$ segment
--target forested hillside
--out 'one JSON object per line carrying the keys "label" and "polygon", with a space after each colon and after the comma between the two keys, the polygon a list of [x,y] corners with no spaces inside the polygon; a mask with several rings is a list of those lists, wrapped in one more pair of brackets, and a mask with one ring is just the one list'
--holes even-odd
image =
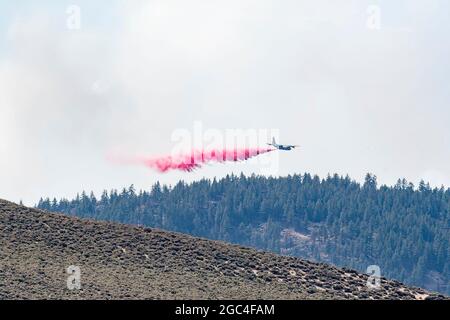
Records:
{"label": "forested hillside", "polygon": [[377,186],[376,176],[368,174],[364,184],[359,184],[348,177],[330,176],[324,179],[307,174],[278,178],[230,176],[218,181],[204,180],[190,184],[180,183],[171,188],[157,184],[149,191],[136,191],[133,186],[120,192],[114,190],[103,193],[99,199],[84,192],[73,200],[40,200],[38,207],[46,210],[63,212],[69,215],[141,225],[186,233],[211,239],[217,239],[281,253],[352,268],[365,272],[368,265],[379,265],[382,276],[400,280],[406,283],[449,294],[450,290],[450,246],[450,189],[432,189],[423,182],[416,188],[405,180],[401,180],[393,187]]}

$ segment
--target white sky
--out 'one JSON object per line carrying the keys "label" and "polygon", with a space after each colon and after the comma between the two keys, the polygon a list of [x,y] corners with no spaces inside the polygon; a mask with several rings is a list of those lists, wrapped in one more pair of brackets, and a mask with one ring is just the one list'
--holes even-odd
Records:
{"label": "white sky", "polygon": [[[154,182],[173,183],[181,179],[190,181],[204,177],[220,177],[232,172],[261,173],[257,163],[209,166],[194,173],[157,174],[144,167],[118,165],[106,160],[111,151],[126,154],[169,154],[175,145],[170,136],[178,129],[193,130],[195,121],[200,121],[204,129],[278,129],[281,142],[299,144],[303,147],[298,151],[262,156],[277,161],[277,175],[309,172],[323,177],[330,173],[349,174],[353,179],[362,180],[366,172],[376,173],[381,183],[391,184],[404,177],[415,183],[424,178],[434,186],[450,186],[450,62],[449,21],[450,2],[446,0],[409,0],[369,1],[359,0],[271,1],[267,0],[61,1],[0,1],[0,198],[33,204],[41,197],[72,197],[84,189],[99,192],[104,189],[119,188],[133,184],[138,188],[149,189]],[[67,9],[73,3],[81,8],[81,30],[67,29]],[[373,21],[373,5],[380,10],[379,29],[369,28],[366,21]]]}

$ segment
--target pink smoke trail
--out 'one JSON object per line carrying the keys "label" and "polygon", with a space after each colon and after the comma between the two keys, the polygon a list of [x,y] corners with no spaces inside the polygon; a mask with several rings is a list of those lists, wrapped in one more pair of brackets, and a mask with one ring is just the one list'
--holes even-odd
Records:
{"label": "pink smoke trail", "polygon": [[229,150],[225,149],[221,150],[199,151],[193,151],[189,154],[183,154],[175,156],[167,156],[148,158],[139,158],[137,161],[148,167],[160,172],[165,173],[172,170],[179,170],[189,172],[201,167],[205,164],[210,163],[214,163],[233,162],[244,161],[256,156],[276,150],[272,148],[243,148],[241,149],[233,149]]}

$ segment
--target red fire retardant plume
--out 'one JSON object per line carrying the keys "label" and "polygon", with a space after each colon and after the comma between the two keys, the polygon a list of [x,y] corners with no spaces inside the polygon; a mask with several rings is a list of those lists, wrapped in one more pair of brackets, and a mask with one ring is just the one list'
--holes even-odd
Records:
{"label": "red fire retardant plume", "polygon": [[272,148],[243,148],[241,149],[233,149],[229,150],[225,149],[221,150],[202,151],[193,151],[189,154],[174,156],[167,156],[151,158],[141,158],[139,161],[148,167],[163,173],[173,170],[179,170],[189,172],[201,167],[205,164],[210,163],[216,163],[244,161],[250,158],[276,150]]}

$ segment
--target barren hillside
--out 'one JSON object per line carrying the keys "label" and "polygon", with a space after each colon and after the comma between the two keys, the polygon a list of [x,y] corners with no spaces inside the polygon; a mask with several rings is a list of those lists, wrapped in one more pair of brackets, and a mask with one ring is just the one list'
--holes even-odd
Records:
{"label": "barren hillside", "polygon": [[[243,299],[406,299],[419,299],[436,297],[421,289],[407,287],[398,282],[382,279],[379,291],[366,287],[367,276],[350,270],[343,270],[326,265],[313,263],[296,258],[281,256],[215,241],[211,241],[180,234],[125,225],[79,219],[28,208],[0,200],[0,299]],[[67,268],[73,265],[81,268],[81,290],[67,290]]]}

